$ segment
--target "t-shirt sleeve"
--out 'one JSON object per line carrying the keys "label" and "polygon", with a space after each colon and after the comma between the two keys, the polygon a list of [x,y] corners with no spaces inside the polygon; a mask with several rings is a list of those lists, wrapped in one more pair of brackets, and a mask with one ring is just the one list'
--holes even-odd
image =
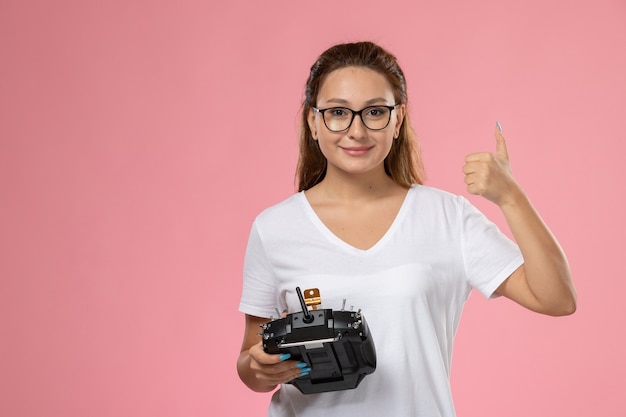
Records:
{"label": "t-shirt sleeve", "polygon": [[462,219],[463,235],[462,246],[466,275],[470,285],[482,293],[485,297],[490,298],[494,296],[494,292],[524,261],[518,246],[498,229],[496,225],[489,220],[477,209],[462,197],[463,202]]}
{"label": "t-shirt sleeve", "polygon": [[267,256],[257,221],[255,221],[251,229],[245,254],[243,273],[243,285],[239,308],[239,311],[251,315],[268,318],[275,314],[275,309],[276,305],[275,294],[274,276],[272,272],[272,268]]}

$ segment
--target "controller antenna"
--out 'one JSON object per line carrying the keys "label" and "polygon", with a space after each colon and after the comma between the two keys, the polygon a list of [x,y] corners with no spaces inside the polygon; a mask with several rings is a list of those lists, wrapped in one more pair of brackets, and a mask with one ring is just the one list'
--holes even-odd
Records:
{"label": "controller antenna", "polygon": [[300,288],[301,287],[296,287],[296,292],[302,308],[302,311],[304,315],[303,321],[307,324],[312,323],[314,320],[314,316],[310,313],[306,304]]}

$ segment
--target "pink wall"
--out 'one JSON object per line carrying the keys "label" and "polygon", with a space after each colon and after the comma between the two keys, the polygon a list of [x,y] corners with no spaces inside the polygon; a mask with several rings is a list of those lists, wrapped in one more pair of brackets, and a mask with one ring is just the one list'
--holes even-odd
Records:
{"label": "pink wall", "polygon": [[[568,253],[580,297],[579,310],[573,317],[555,319],[534,315],[503,300],[487,302],[475,294],[467,306],[456,345],[452,382],[460,417],[617,416],[626,412],[623,377],[626,372],[623,295],[626,290],[623,268],[625,227],[622,171],[626,139],[626,3],[622,0],[573,1],[513,0],[344,2],[258,1],[4,1],[0,5],[0,416],[141,417],[263,415],[268,396],[247,391],[237,379],[235,367],[244,317],[237,312],[243,252],[252,218],[263,208],[293,193],[297,113],[308,68],[322,50],[336,42],[371,38],[397,54],[410,81],[411,114],[422,142],[429,184],[465,195],[461,170],[465,153],[493,149],[492,127],[497,119],[504,127],[515,172]],[[502,218],[489,204],[471,196],[472,200],[502,226]]]}

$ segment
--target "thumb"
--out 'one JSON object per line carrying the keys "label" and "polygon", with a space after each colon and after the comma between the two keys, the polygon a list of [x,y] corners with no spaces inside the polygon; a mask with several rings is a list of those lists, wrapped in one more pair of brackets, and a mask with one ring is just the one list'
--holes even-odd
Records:
{"label": "thumb", "polygon": [[502,129],[499,123],[500,122],[496,122],[495,134],[496,142],[496,150],[495,154],[499,157],[508,160],[509,158],[505,139],[502,133]]}

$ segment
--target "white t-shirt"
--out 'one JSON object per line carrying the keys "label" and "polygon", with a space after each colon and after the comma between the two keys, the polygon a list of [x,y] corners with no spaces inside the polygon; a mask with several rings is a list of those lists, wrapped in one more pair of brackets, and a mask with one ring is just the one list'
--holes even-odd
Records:
{"label": "white t-shirt", "polygon": [[524,262],[517,246],[501,232],[465,199],[430,187],[415,185],[410,189],[396,218],[384,236],[369,250],[357,249],[338,238],[319,219],[301,191],[260,214],[253,224],[245,257],[243,290],[240,305],[240,312],[261,317],[276,317],[276,310],[301,311],[295,289],[319,288],[323,308],[341,309],[344,298],[347,308],[361,309],[370,329],[377,353],[377,370],[366,377],[356,389],[305,395],[289,384],[282,385],[273,395],[268,414],[272,417],[304,417],[333,416],[352,417],[411,416],[455,416],[449,381],[453,341],[463,306],[473,287],[489,298],[500,284]]}

